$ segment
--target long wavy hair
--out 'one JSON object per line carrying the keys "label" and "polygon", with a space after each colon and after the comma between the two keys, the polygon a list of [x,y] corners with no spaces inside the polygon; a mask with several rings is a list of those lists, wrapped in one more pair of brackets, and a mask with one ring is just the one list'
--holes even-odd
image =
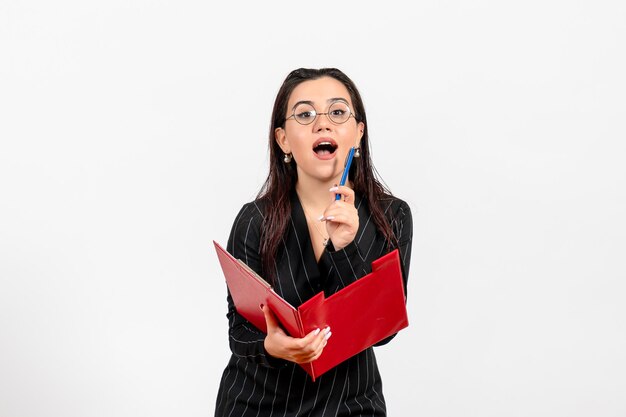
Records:
{"label": "long wavy hair", "polygon": [[364,123],[364,130],[360,145],[361,158],[354,158],[348,177],[352,180],[355,192],[361,194],[367,201],[374,223],[385,238],[389,247],[398,245],[391,226],[387,220],[382,209],[381,200],[391,197],[391,192],[382,184],[370,158],[368,127],[364,106],[360,95],[353,81],[341,71],[335,68],[309,69],[301,68],[293,71],[287,76],[279,90],[274,103],[269,134],[269,148],[270,152],[269,173],[257,197],[264,201],[264,215],[265,219],[260,238],[261,242],[260,252],[264,276],[274,281],[276,256],[281,242],[287,231],[291,210],[290,196],[297,182],[297,172],[295,160],[288,164],[283,161],[284,156],[275,138],[275,130],[280,127],[284,128],[288,101],[294,89],[302,82],[327,77],[331,77],[341,82],[349,92],[356,121]]}

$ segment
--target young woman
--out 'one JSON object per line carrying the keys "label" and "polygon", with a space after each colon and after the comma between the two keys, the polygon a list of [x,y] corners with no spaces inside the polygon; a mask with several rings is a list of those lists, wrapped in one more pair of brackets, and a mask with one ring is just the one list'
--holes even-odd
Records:
{"label": "young woman", "polygon": [[[290,72],[279,91],[274,104],[269,138],[270,156],[270,173],[256,200],[244,205],[236,217],[227,245],[227,250],[273,284],[275,291],[295,307],[321,291],[329,295],[371,272],[371,262],[394,249],[399,249],[406,291],[411,252],[412,220],[409,205],[389,193],[375,177],[370,155],[365,111],[358,89],[347,76],[337,69],[301,69]],[[264,334],[238,314],[229,293],[228,300],[229,340],[232,356],[223,374],[216,402],[216,416],[385,416],[386,412],[381,380],[374,353],[371,347],[327,372],[313,382],[298,364],[313,361],[321,355],[326,345],[333,342],[331,328],[319,329],[302,338],[292,338],[283,331],[268,307],[263,307],[269,333]],[[338,186],[350,147],[357,147],[346,186]],[[393,336],[377,344],[386,344]]]}

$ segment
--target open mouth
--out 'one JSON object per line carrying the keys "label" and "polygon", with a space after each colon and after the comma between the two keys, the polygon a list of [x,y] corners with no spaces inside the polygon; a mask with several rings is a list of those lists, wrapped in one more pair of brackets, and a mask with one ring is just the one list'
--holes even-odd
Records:
{"label": "open mouth", "polygon": [[313,146],[313,150],[317,156],[322,157],[328,157],[334,154],[338,147],[337,143],[331,139],[322,139],[315,142]]}

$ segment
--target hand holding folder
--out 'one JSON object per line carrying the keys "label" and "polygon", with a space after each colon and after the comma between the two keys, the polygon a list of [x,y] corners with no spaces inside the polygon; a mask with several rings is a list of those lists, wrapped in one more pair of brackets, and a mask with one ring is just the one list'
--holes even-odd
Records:
{"label": "hand holding folder", "polygon": [[263,313],[259,307],[263,305],[269,306],[282,326],[291,337],[301,338],[317,328],[331,327],[333,336],[318,359],[310,363],[300,364],[313,380],[340,363],[404,328],[408,326],[408,321],[399,255],[397,249],[372,262],[372,272],[327,298],[322,291],[301,305],[296,309],[276,293],[267,282],[241,261],[236,259],[221,247],[218,243],[214,242],[218,257],[225,276],[228,287],[238,313],[263,332],[267,332],[266,323]]}

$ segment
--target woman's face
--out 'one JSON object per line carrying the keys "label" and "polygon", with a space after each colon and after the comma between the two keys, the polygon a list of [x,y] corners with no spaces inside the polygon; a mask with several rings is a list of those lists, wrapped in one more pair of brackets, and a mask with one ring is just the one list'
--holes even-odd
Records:
{"label": "woman's face", "polygon": [[[275,129],[275,138],[284,153],[292,153],[294,159],[297,163],[298,177],[306,176],[325,182],[333,181],[337,182],[342,173],[347,155],[351,147],[358,146],[363,133],[364,124],[351,116],[343,123],[336,123],[330,120],[328,115],[319,113],[327,113],[330,109],[333,117],[338,118],[342,113],[342,109],[346,104],[352,112],[354,108],[348,90],[340,81],[330,77],[324,77],[303,82],[294,89],[289,99],[285,116],[285,127]],[[298,114],[303,115],[302,110],[313,109],[319,114],[312,123],[305,125],[301,124],[292,117],[295,108]]]}

